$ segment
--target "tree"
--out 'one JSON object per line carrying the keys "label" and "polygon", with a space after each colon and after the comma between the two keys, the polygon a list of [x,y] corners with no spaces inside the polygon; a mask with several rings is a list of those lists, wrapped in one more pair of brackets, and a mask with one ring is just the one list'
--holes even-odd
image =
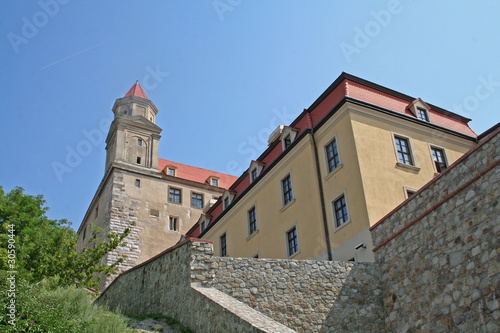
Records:
{"label": "tree", "polygon": [[[60,220],[51,220],[46,217],[48,207],[44,207],[45,201],[42,195],[33,196],[24,194],[24,190],[18,186],[6,195],[0,185],[0,270],[14,270],[9,267],[9,255],[8,251],[9,237],[14,239],[15,258],[18,277],[33,283],[50,276],[59,276],[60,285],[68,285],[78,281],[84,286],[97,288],[102,276],[116,273],[116,266],[123,261],[123,256],[110,265],[102,264],[102,258],[109,252],[120,246],[129,233],[129,228],[120,234],[114,233],[109,233],[104,237],[93,239],[93,247],[82,252],[77,252],[76,248],[78,236],[71,227],[71,223],[64,219]],[[93,227],[92,232],[101,234],[103,230]]]}

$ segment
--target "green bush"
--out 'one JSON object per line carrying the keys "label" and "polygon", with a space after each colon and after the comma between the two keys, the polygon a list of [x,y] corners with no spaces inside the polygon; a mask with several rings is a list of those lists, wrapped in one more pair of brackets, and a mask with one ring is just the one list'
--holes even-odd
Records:
{"label": "green bush", "polygon": [[0,314],[0,332],[77,332],[90,333],[115,332],[119,333],[132,332],[127,327],[127,320],[121,315],[115,314],[100,306],[92,305],[94,295],[86,290],[72,286],[60,287],[51,290],[46,286],[29,284],[22,281],[16,281],[16,316],[15,325],[9,324],[8,310],[6,306],[10,300],[4,287],[5,276],[0,276],[2,288],[0,300],[3,308]]}

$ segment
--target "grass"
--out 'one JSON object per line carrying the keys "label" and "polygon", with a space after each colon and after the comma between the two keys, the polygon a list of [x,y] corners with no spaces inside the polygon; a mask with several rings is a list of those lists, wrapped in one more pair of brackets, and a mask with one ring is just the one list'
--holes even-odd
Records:
{"label": "grass", "polygon": [[6,315],[5,305],[9,299],[7,294],[3,289],[0,295],[0,302],[2,309],[0,316],[0,332],[67,332],[100,333],[104,332],[115,333],[134,332],[127,327],[127,320],[121,315],[110,312],[105,307],[92,305],[93,295],[83,289],[72,286],[68,287],[57,287],[51,290],[41,285],[32,285],[19,280],[16,285],[17,290],[16,297],[16,320],[15,325],[8,324],[9,319]]}

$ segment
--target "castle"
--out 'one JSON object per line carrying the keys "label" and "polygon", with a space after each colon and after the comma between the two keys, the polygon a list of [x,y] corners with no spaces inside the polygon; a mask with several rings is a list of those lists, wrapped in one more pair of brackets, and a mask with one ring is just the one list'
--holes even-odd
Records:
{"label": "castle", "polygon": [[[90,223],[119,233],[129,227],[132,231],[126,240],[126,245],[105,256],[105,262],[114,262],[121,254],[127,257],[119,267],[119,273],[145,261],[178,242],[182,234],[213,241],[216,255],[238,257],[311,259],[371,262],[375,260],[370,227],[386,214],[446,168],[476,144],[477,135],[467,125],[469,119],[414,98],[343,72],[321,95],[290,124],[282,124],[269,136],[269,146],[239,178],[158,158],[161,129],[155,123],[158,109],[148,98],[138,82],[121,98],[117,99],[112,109],[115,116],[106,139],[106,164],[105,173],[78,231],[79,249],[84,249],[90,237],[97,237],[89,232]],[[114,275],[101,283],[103,288],[113,280]]]}
{"label": "castle", "polygon": [[280,125],[270,136],[268,149],[238,178],[157,158],[160,129],[154,123],[157,111],[138,84],[114,104],[115,118],[107,138],[106,173],[79,230],[79,245],[84,249],[88,224],[94,221],[117,231],[129,226],[133,231],[125,246],[110,254],[107,261],[123,253],[130,255],[118,276],[105,281],[107,287],[96,302],[133,314],[162,313],[175,318],[197,332],[323,332],[364,331],[368,332],[465,331],[497,332],[500,328],[500,268],[498,264],[500,229],[500,127],[499,123],[478,137],[467,125],[468,119],[425,102],[342,72],[324,93],[289,125]]}

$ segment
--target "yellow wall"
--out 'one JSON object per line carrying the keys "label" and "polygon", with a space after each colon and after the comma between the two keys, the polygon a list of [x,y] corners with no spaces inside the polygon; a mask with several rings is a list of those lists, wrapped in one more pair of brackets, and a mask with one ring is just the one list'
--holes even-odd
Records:
{"label": "yellow wall", "polygon": [[[373,248],[369,227],[405,200],[404,187],[419,189],[436,175],[429,144],[444,148],[449,165],[474,146],[474,142],[383,113],[352,104],[346,103],[314,133],[317,145],[330,243],[334,260],[347,260],[354,258],[359,261],[374,261]],[[287,258],[286,230],[296,222],[300,252],[294,258],[300,259],[326,258],[326,243],[312,137],[307,135],[275,166],[225,215],[202,237],[213,241],[216,255],[220,255],[219,237],[226,232],[228,256],[239,257],[249,257],[259,253],[260,257]],[[393,133],[409,137],[417,168],[398,167],[394,144]],[[343,193],[346,198],[350,221],[336,229],[332,201]],[[281,212],[281,180],[290,170],[292,175],[295,202]],[[325,147],[335,136],[341,165],[328,175]],[[248,238],[247,211],[255,204],[257,208],[258,233]],[[367,248],[354,249],[362,242]]]}
{"label": "yellow wall", "polygon": [[[297,223],[299,251],[293,258],[300,259],[317,257],[326,252],[326,244],[322,220],[317,177],[312,161],[314,161],[314,152],[311,137],[309,134],[296,146],[273,168],[256,185],[212,228],[202,237],[213,241],[216,254],[220,255],[219,238],[226,231],[228,256],[248,257],[252,256],[258,252],[261,258],[287,258],[287,246],[285,238],[285,233],[293,224]],[[282,209],[281,179],[291,171],[293,193],[295,201]],[[258,232],[248,238],[248,232],[247,211],[255,204],[256,206]]]}
{"label": "yellow wall", "polygon": [[[351,113],[353,133],[356,140],[356,146],[369,216],[369,224],[372,225],[406,199],[404,187],[419,189],[434,177],[436,173],[429,145],[433,145],[444,149],[449,165],[474,146],[474,142],[456,137],[430,128],[372,111],[368,111],[356,106]],[[408,137],[410,140],[416,165],[421,170],[416,170],[396,165],[397,157],[394,145],[393,133]]]}

